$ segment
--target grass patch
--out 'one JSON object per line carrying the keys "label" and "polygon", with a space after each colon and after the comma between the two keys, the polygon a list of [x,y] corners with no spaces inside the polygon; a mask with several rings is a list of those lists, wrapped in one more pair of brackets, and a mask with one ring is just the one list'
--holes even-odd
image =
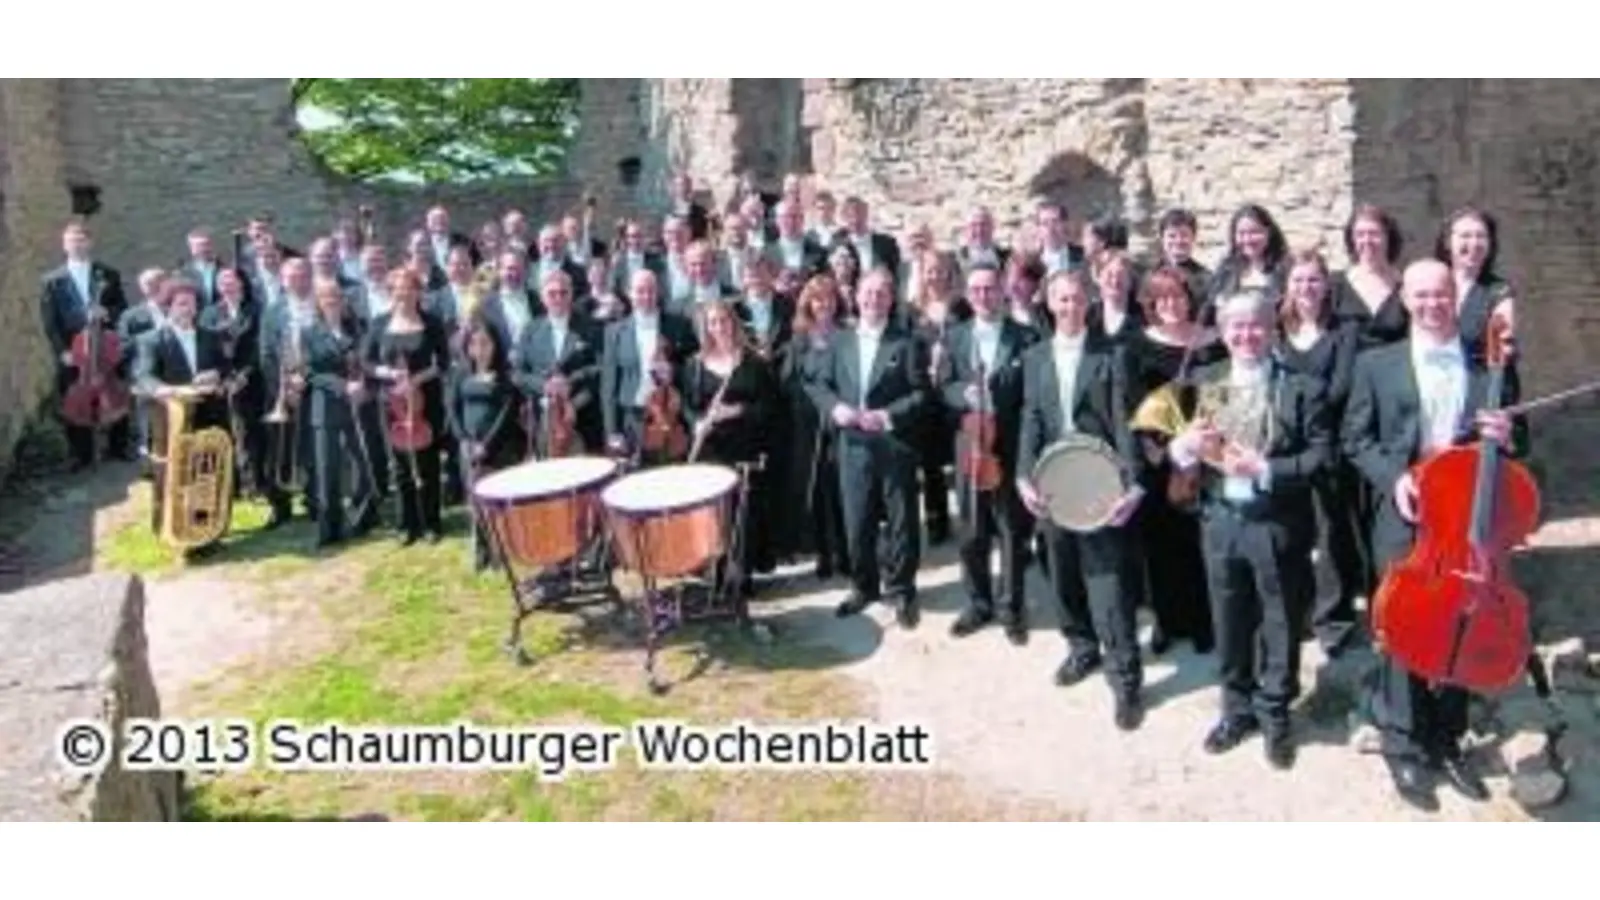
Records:
{"label": "grass patch", "polygon": [[[644,687],[641,644],[598,609],[582,614],[541,613],[524,621],[523,642],[536,661],[530,667],[514,667],[501,651],[511,606],[503,573],[471,574],[463,537],[403,549],[378,537],[321,557],[308,555],[310,526],[300,522],[268,534],[253,533],[268,516],[265,507],[244,501],[234,506],[234,530],[221,552],[189,568],[206,568],[208,576],[256,582],[265,601],[312,603],[328,630],[321,651],[252,662],[234,675],[188,696],[181,716],[247,716],[261,726],[273,719],[397,725],[445,724],[466,719],[482,725],[601,724],[624,727],[639,719],[664,717],[711,723],[738,717],[765,720],[852,717],[864,708],[848,681],[819,669],[835,661],[826,649],[786,643],[760,644],[731,627],[705,626],[685,629],[662,656],[662,670],[682,676],[700,650],[715,662],[707,672],[659,698]],[[625,748],[618,768],[547,781],[529,773],[404,772],[284,773],[266,770],[191,778],[184,815],[193,820],[333,820],[360,818],[431,820],[830,820],[872,818],[964,818],[958,791],[941,790],[933,807],[921,776],[641,771]],[[185,563],[151,536],[145,517],[104,543],[103,563],[151,575],[180,574]]]}

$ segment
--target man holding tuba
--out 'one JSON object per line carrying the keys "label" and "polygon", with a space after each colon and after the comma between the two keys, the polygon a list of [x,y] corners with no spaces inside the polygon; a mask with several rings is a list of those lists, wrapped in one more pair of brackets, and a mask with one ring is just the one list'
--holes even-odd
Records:
{"label": "man holding tuba", "polygon": [[1331,428],[1321,387],[1282,366],[1270,353],[1274,308],[1265,293],[1250,290],[1220,298],[1215,315],[1229,358],[1193,372],[1199,395],[1195,417],[1167,448],[1176,468],[1200,468],[1202,535],[1223,693],[1222,716],[1203,741],[1207,752],[1219,755],[1261,730],[1269,763],[1282,770],[1293,766],[1294,746],[1289,733],[1289,705],[1298,693],[1301,606],[1312,577],[1310,557],[1314,534],[1309,477],[1323,465],[1330,448]]}

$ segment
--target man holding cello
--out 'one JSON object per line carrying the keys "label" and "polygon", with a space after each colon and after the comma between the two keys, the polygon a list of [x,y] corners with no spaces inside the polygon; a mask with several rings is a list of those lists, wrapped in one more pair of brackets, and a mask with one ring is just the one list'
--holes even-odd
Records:
{"label": "man holding cello", "polygon": [[[1514,382],[1493,378],[1487,363],[1465,354],[1460,331],[1455,282],[1447,265],[1433,260],[1413,262],[1404,273],[1401,292],[1410,317],[1409,339],[1358,356],[1341,437],[1347,454],[1377,497],[1372,532],[1374,563],[1386,575],[1374,601],[1374,623],[1379,624],[1384,603],[1392,601],[1398,563],[1406,563],[1433,512],[1460,507],[1460,499],[1442,495],[1443,482],[1419,474],[1440,453],[1475,439],[1506,448],[1512,457],[1526,454],[1526,433],[1522,422],[1514,423],[1499,407],[1516,403]],[[1381,734],[1381,750],[1398,794],[1409,804],[1429,812],[1438,809],[1434,780],[1441,773],[1463,796],[1482,801],[1490,796],[1480,775],[1472,769],[1460,745],[1467,728],[1469,691],[1458,686],[1434,686],[1417,675],[1391,647],[1381,647],[1381,664],[1372,705],[1373,718]],[[1431,593],[1447,589],[1446,579],[1436,574],[1424,583]],[[1474,493],[1472,484],[1450,485],[1448,493]],[[1500,397],[1488,398],[1488,387],[1502,380]],[[1411,637],[1390,632],[1389,642]]]}
{"label": "man holding cello", "polygon": [[131,398],[117,371],[123,360],[115,329],[128,305],[118,270],[91,259],[92,242],[86,226],[74,221],[64,228],[62,238],[65,263],[44,276],[40,304],[41,321],[56,364],[56,386],[62,402],[60,412],[74,459],[74,471],[90,467],[95,460],[97,431],[105,428],[110,456],[131,459],[130,422]]}

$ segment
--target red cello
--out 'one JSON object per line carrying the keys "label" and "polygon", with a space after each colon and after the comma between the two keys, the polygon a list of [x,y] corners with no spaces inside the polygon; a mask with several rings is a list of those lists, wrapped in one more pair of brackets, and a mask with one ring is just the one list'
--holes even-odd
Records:
{"label": "red cello", "polygon": [[[1376,594],[1373,610],[1374,629],[1385,651],[1419,678],[1486,694],[1506,690],[1525,676],[1532,648],[1528,597],[1512,582],[1508,556],[1538,527],[1542,498],[1533,476],[1521,463],[1504,457],[1499,445],[1482,439],[1475,444],[1448,448],[1421,462],[1414,472],[1419,501],[1418,537],[1409,555],[1391,566]],[[1490,374],[1484,409],[1499,410],[1510,331],[1504,319],[1496,316],[1487,332],[1486,353]]]}
{"label": "red cello", "polygon": [[132,401],[130,392],[117,377],[116,368],[120,361],[122,348],[117,336],[105,326],[105,309],[98,304],[91,307],[88,324],[74,337],[70,350],[72,362],[78,373],[77,379],[67,390],[63,398],[62,416],[67,422],[77,427],[95,429],[117,422],[129,414]]}

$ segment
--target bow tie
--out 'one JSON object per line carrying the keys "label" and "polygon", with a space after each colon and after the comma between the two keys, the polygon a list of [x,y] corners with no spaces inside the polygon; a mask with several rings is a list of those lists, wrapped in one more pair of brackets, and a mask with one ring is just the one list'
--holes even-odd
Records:
{"label": "bow tie", "polygon": [[1459,364],[1462,358],[1459,348],[1447,346],[1428,350],[1424,356],[1425,363],[1433,367],[1440,368],[1451,367]]}

